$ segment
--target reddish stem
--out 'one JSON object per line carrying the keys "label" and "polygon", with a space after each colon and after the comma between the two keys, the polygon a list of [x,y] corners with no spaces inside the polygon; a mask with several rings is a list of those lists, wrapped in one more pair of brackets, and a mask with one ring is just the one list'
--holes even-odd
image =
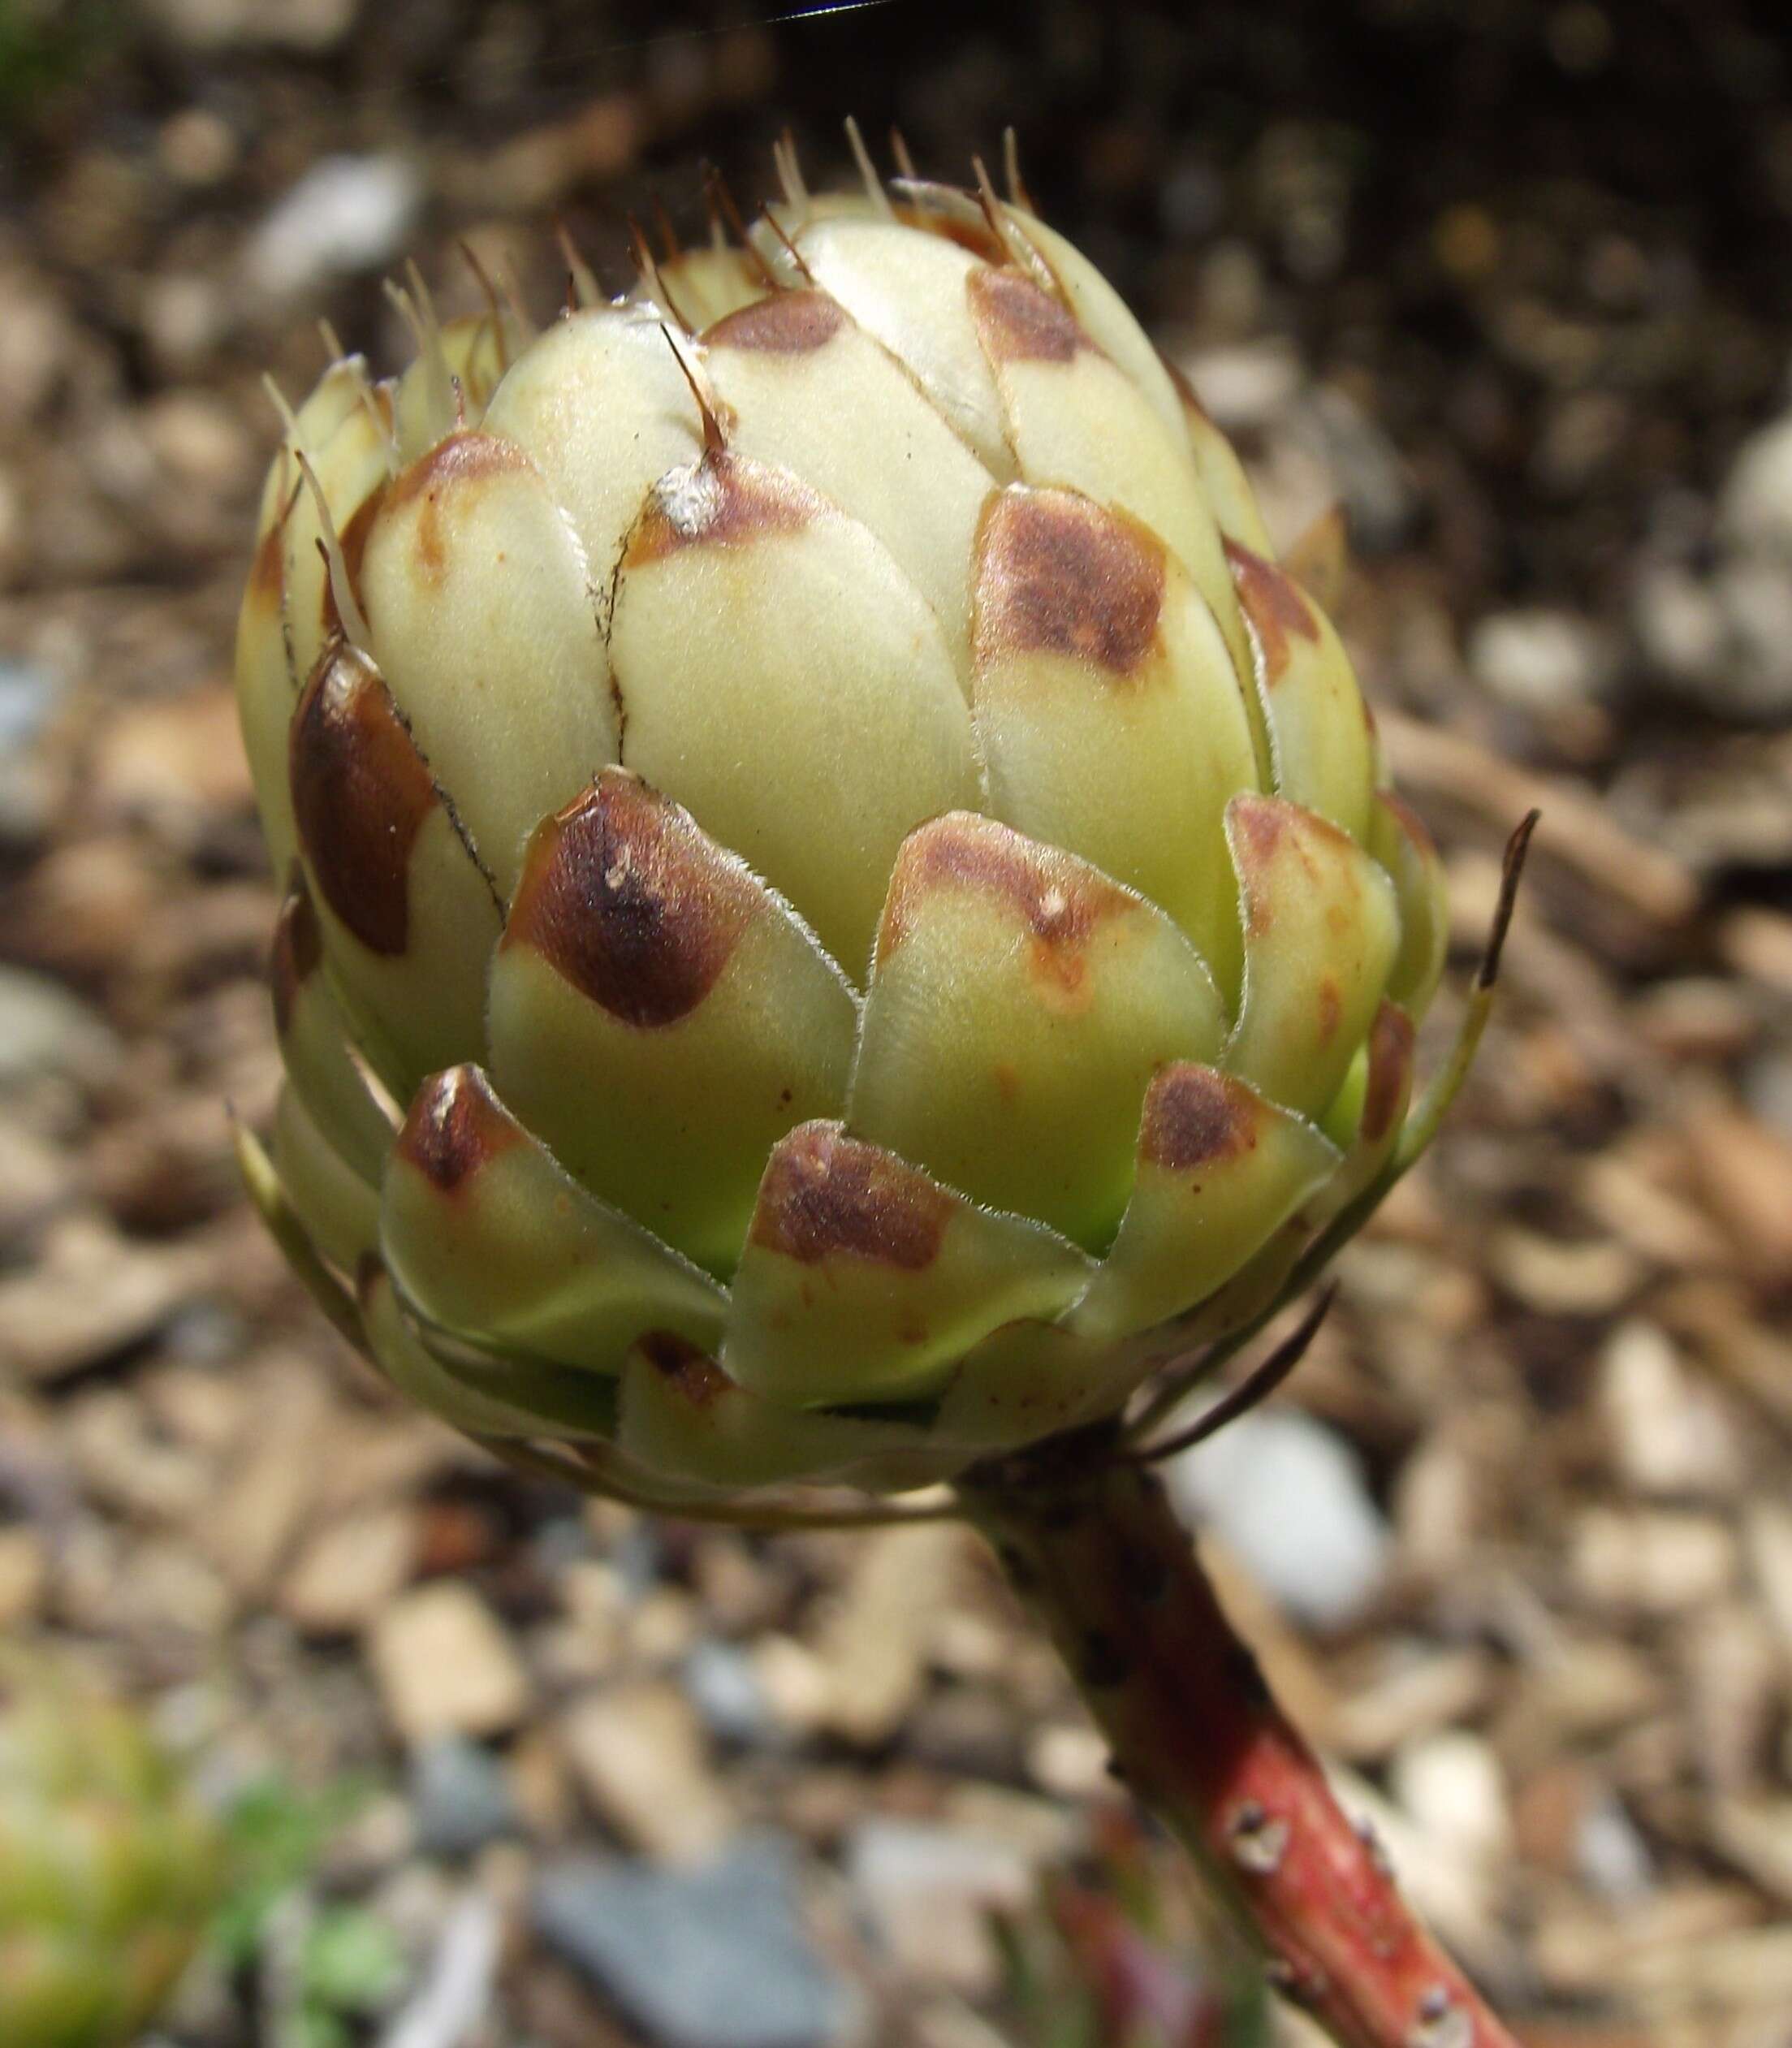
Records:
{"label": "reddish stem", "polygon": [[1174,1829],[1267,1961],[1272,1981],[1347,2048],[1518,2048],[1515,2039],[1403,1903],[1380,1850],[1339,1808],[1314,1754],[1269,1695],[1254,1658],[1232,1629],[1159,1482],[1150,1471],[1101,1460],[1099,1445],[1091,1457],[1059,1450],[981,1470],[963,1489],[966,1507],[991,1541],[1016,1590],[1046,1621],[1134,1793]]}

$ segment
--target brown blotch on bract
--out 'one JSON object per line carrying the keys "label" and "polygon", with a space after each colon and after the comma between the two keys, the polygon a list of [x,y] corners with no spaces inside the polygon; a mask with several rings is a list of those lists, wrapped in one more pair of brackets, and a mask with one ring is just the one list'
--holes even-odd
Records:
{"label": "brown blotch on bract", "polygon": [[1123,516],[1068,490],[1013,486],[991,497],[978,535],[974,605],[974,651],[978,667],[1037,652],[1064,655],[1090,663],[1115,679],[1131,676],[1157,645],[1166,574],[1165,551],[1154,537]]}
{"label": "brown blotch on bract", "polygon": [[1232,799],[1228,812],[1245,910],[1247,932],[1256,936],[1268,931],[1274,920],[1269,892],[1262,887],[1263,875],[1273,864],[1290,821],[1289,808],[1278,799],[1242,793]]}
{"label": "brown blotch on bract", "polygon": [[[473,491],[483,478],[533,469],[534,466],[524,449],[502,436],[462,429],[448,435],[413,463],[386,489],[382,503],[388,515],[395,515],[414,499],[421,499],[413,542],[417,564],[427,581],[438,581],[447,568],[447,557],[439,509],[443,493]],[[365,546],[365,538],[351,567],[356,571]],[[358,573],[354,579],[358,594]]]}
{"label": "brown blotch on bract", "polygon": [[1208,1167],[1238,1156],[1256,1146],[1261,1113],[1259,1101],[1242,1083],[1208,1066],[1181,1062],[1162,1070],[1155,1077],[1146,1093],[1142,1116],[1140,1150],[1143,1162],[1174,1173]]}
{"label": "brown blotch on bract", "polygon": [[644,1029],[671,1025],[696,1009],[719,979],[762,901],[757,884],[706,836],[684,809],[625,771],[607,770],[578,797],[539,827],[531,844],[502,945],[531,945],[568,981],[623,1023]]}
{"label": "brown blotch on bract", "polygon": [[277,1031],[283,1039],[287,1032],[299,992],[322,962],[322,940],[313,903],[300,878],[282,904],[275,924],[270,961],[270,981]]}
{"label": "brown blotch on bract", "polygon": [[1408,1086],[1414,1049],[1414,1026],[1406,1011],[1386,999],[1380,1005],[1369,1034],[1367,1081],[1358,1136],[1367,1143],[1380,1143],[1397,1113]]}
{"label": "brown blotch on bract", "polygon": [[928,899],[942,890],[964,890],[1001,905],[1026,923],[1032,941],[1030,953],[1034,969],[1060,982],[1080,974],[1081,954],[1101,922],[1136,909],[1136,900],[1093,869],[1060,851],[1029,840],[1009,826],[970,812],[952,812],[915,829],[899,849],[879,934],[876,957],[880,963],[905,940]]}
{"label": "brown blotch on bract", "polygon": [[828,294],[815,288],[776,293],[738,309],[712,324],[702,338],[706,348],[792,355],[811,352],[824,346],[849,321],[844,309]]}
{"label": "brown blotch on bract", "polygon": [[372,951],[388,957],[403,954],[408,940],[408,867],[416,837],[438,799],[428,770],[408,735],[383,680],[371,659],[338,637],[320,655],[296,712],[289,741],[289,780],[300,842],[320,894],[350,932]]}
{"label": "brown blotch on bract", "polygon": [[638,1341],[637,1347],[647,1363],[693,1407],[702,1411],[735,1389],[734,1384],[706,1354],[680,1334],[665,1329],[646,1332]]}
{"label": "brown blotch on bract", "polygon": [[398,1156],[411,1164],[443,1194],[452,1194],[482,1167],[523,1140],[519,1129],[499,1104],[484,1075],[475,1066],[463,1065],[438,1074],[424,1084],[413,1100],[395,1144]]}
{"label": "brown blotch on bract", "polygon": [[749,1241],[808,1265],[840,1257],[918,1272],[935,1261],[953,1206],[951,1196],[907,1164],[882,1149],[847,1136],[837,1124],[819,1121],[800,1126],[784,1138],[771,1155],[760,1190]]}
{"label": "brown blotch on bract", "polygon": [[987,266],[968,274],[967,288],[973,318],[984,351],[993,362],[1015,361],[1071,361],[1082,348],[1096,353],[1095,345],[1064,304],[1017,269]]}
{"label": "brown blotch on bract", "polygon": [[717,449],[684,469],[672,471],[654,486],[629,538],[621,565],[624,573],[691,547],[741,547],[771,535],[799,532],[829,509],[819,496],[788,472]]}
{"label": "brown blotch on bract", "polygon": [[[1327,871],[1321,863],[1323,856],[1343,857],[1333,875],[1350,897],[1360,892],[1360,883],[1354,862],[1354,842],[1332,821],[1285,799],[1246,791],[1231,798],[1226,814],[1245,909],[1247,934],[1261,936],[1274,922],[1276,896],[1284,891],[1318,885]],[[1354,928],[1354,915],[1349,904],[1334,899],[1328,889],[1327,924],[1342,939]],[[1272,871],[1291,858],[1298,862],[1305,883],[1285,874],[1276,875],[1273,887],[1267,886]]]}
{"label": "brown blotch on bract", "polygon": [[1229,537],[1224,539],[1224,547],[1240,603],[1254,632],[1262,652],[1266,683],[1272,686],[1286,670],[1290,656],[1289,634],[1294,633],[1317,645],[1320,637],[1319,622],[1311,603],[1290,577],[1280,568]]}
{"label": "brown blotch on bract", "polygon": [[248,594],[253,601],[277,613],[283,600],[285,577],[285,521],[283,515],[273,520],[257,547],[248,585]]}

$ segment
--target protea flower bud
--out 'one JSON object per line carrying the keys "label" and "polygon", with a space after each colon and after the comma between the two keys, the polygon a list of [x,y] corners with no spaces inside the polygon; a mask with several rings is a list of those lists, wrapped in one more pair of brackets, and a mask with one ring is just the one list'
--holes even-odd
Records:
{"label": "protea flower bud", "polygon": [[218,1895],[220,1849],[214,1827],[184,1792],[175,1769],[127,1712],[34,1679],[7,1700],[7,1677],[0,1673],[0,2038],[11,2048],[127,2048],[152,2021],[190,1959]]}
{"label": "protea flower bud", "polygon": [[1313,593],[1275,560],[1237,460],[1095,269],[1021,201],[913,183],[811,199],[797,178],[743,242],[652,259],[630,299],[580,301],[538,334],[512,304],[442,325],[420,286],[399,295],[420,346],[395,382],[342,358],[294,413],[268,482],[236,664],[244,724],[269,839],[290,884],[275,955],[287,1080],[274,1146],[279,1186],[322,1261],[354,1277],[365,1341],[393,1379],[481,1436],[571,1441],[647,1498],[820,1478],[903,1488],[1117,1410],[1159,1362],[1259,1315],[1311,1244],[1388,1166],[1407,1115],[1414,1023],[1437,982],[1446,927],[1435,853],[1387,782],[1349,659]]}
{"label": "protea flower bud", "polygon": [[[1479,1037],[1528,823],[1514,838],[1499,920],[1453,1055],[1412,1107],[1414,1026],[1438,981],[1447,927],[1436,853],[1387,781],[1349,662],[1313,590],[1274,557],[1241,464],[1102,278],[1024,199],[901,180],[887,193],[851,129],[865,192],[811,198],[786,149],[784,203],[696,253],[637,251],[639,289],[607,305],[572,253],[571,307],[539,334],[512,302],[443,326],[417,280],[396,296],[419,347],[395,382],[339,356],[296,413],[269,479],[238,647],[243,721],[269,838],[289,884],[274,957],[286,1077],[272,1160],[243,1137],[251,1191],[326,1312],[399,1387],[507,1456],[635,1504],[780,1524],[959,1512],[978,1523],[1054,1635],[1125,1773],[1198,1854],[1285,1986],[1351,2048],[1512,2048],[1511,2038],[1410,1916],[1237,1642],[1146,1466],[1194,1433],[1157,1428],[1194,1381],[1306,1286],[1426,1144]],[[951,1480],[948,1506],[793,1503],[792,1482],[836,1481],[886,1493]],[[1222,1419],[1293,1358],[1315,1318],[1193,1430]]]}

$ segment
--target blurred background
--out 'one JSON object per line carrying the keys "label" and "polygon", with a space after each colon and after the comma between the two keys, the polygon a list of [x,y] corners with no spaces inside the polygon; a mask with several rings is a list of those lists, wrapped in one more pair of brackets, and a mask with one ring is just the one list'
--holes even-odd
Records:
{"label": "blurred background", "polygon": [[1445,1139],[1344,1263],[1341,1305],[1289,1391],[1176,1471],[1226,1590],[1285,1698],[1385,1836],[1413,1893],[1539,2048],[1786,2048],[1792,2040],[1792,47],[1775,0],[1204,0],[1200,6],[858,5],[797,18],[690,0],[0,0],[0,1634],[142,1713],[227,1836],[228,1898],[154,2041],[167,2048],[801,2048],[1292,2042],[1298,2023],[1266,2016],[1124,1813],[1082,1712],[968,1540],[948,1530],[777,1540],[634,1520],[516,1478],[383,1399],[298,1296],[236,1193],[222,1104],[264,1115],[275,1069],[261,969],[274,902],[235,736],[229,650],[256,490],[277,429],[262,371],[296,400],[322,367],[320,315],[390,369],[403,338],[379,282],[411,254],[452,309],[478,303],[455,240],[510,259],[542,316],[563,293],[556,219],[620,290],[632,213],[702,235],[701,158],[756,201],[788,122],[813,183],[846,171],[840,115],[855,111],[880,158],[897,123],[925,174],[959,180],[1012,123],[1040,208],[1108,270],[1244,449],[1280,541],[1341,502],[1358,559],[1341,609],[1403,784],[1449,857],[1460,987],[1492,903],[1501,840],[1532,802],[1544,813],[1496,1022]]}

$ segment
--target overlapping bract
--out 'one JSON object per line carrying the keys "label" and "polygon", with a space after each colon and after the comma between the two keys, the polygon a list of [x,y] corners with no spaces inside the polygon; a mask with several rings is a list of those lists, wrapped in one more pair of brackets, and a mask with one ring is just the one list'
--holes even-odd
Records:
{"label": "overlapping bract", "polygon": [[1373,731],[1340,642],[1313,597],[1274,561],[1237,460],[1088,261],[1021,205],[911,184],[904,197],[792,196],[749,240],[649,263],[633,300],[578,307],[535,336],[512,311],[438,326],[413,304],[422,352],[396,386],[339,362],[296,414],[270,477],[238,650],[244,726],[271,844],[292,878],[274,965],[287,1082],[275,1137],[283,1191],[324,1257],[355,1278],[369,1346],[395,1380],[479,1435],[560,1439],[660,1497],[823,1478],[900,1488],[1113,1410],[1168,1350],[1246,1320],[1389,1156],[1410,1090],[1412,1025],[1439,975],[1444,930],[1439,866],[1421,827],[1380,783]]}

